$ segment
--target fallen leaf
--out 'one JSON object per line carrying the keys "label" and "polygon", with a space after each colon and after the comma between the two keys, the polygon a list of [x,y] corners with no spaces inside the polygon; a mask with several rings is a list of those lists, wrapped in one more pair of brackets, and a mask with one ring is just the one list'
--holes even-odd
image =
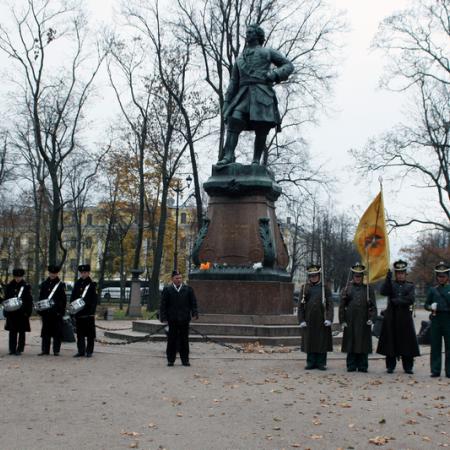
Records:
{"label": "fallen leaf", "polygon": [[406,421],[405,424],[412,425],[416,425],[418,422],[414,419],[410,419]]}
{"label": "fallen leaf", "polygon": [[394,439],[394,438],[386,436],[377,436],[374,438],[369,439],[369,443],[379,446],[381,446],[387,444],[389,441]]}
{"label": "fallen leaf", "polygon": [[341,402],[343,403],[339,403],[338,406],[340,406],[342,408],[351,408],[352,406],[351,404],[346,402]]}

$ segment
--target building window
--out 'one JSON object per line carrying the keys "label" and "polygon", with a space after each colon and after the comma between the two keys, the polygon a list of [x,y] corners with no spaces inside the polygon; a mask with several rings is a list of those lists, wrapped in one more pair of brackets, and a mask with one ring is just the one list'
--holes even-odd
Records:
{"label": "building window", "polygon": [[181,219],[181,224],[186,224],[187,222],[187,214],[183,212],[181,214],[180,221]]}
{"label": "building window", "polygon": [[92,247],[92,238],[90,237],[86,237],[85,242],[85,247],[89,249]]}
{"label": "building window", "polygon": [[93,225],[93,216],[92,214],[88,214],[87,217],[87,225]]}

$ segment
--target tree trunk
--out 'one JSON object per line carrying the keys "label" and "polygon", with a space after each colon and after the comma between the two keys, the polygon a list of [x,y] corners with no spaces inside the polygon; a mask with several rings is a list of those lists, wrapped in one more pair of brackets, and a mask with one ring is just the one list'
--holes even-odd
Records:
{"label": "tree trunk", "polygon": [[158,307],[159,305],[159,283],[160,269],[162,258],[163,248],[167,218],[167,203],[168,187],[169,181],[163,178],[163,187],[161,199],[161,209],[160,218],[158,226],[158,234],[156,247],[154,253],[152,274],[151,274],[149,290],[150,290],[148,309],[153,306]]}
{"label": "tree trunk", "polygon": [[57,175],[54,171],[50,172],[52,184],[52,207],[50,213],[49,240],[48,253],[49,265],[58,265],[58,244],[59,224],[61,211],[62,207],[59,187],[58,184]]}
{"label": "tree trunk", "polygon": [[[145,137],[141,136],[139,147],[139,203],[136,240],[134,257],[133,264],[133,268],[138,269],[140,266],[140,258],[142,246],[143,239],[144,223],[145,194],[144,173],[144,155]],[[143,133],[147,133],[145,124],[143,127]]]}

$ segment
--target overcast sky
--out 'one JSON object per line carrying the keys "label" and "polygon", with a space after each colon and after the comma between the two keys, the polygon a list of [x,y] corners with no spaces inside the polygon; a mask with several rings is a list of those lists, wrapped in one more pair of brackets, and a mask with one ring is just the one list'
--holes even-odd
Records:
{"label": "overcast sky", "polygon": [[[335,84],[334,97],[330,99],[331,113],[321,115],[319,125],[315,128],[310,128],[307,137],[312,152],[320,161],[325,163],[326,169],[338,179],[334,196],[339,210],[345,210],[357,220],[378,192],[379,186],[377,179],[371,180],[361,179],[352,168],[353,162],[347,151],[351,148],[362,148],[367,140],[387,130],[401,119],[401,113],[405,100],[404,96],[380,90],[378,84],[384,65],[383,54],[370,50],[371,43],[380,21],[395,10],[403,8],[408,2],[407,0],[328,0],[339,10],[346,10],[350,31],[346,34],[343,49],[344,58],[342,66],[338,68],[339,78]],[[403,219],[412,214],[411,207],[406,208],[401,204],[412,203],[411,192],[407,185],[400,185],[398,181],[384,179],[385,203],[388,214],[399,216]],[[87,0],[87,4],[96,20],[111,20],[113,7],[118,7],[119,0]],[[398,255],[398,249],[410,241],[413,230],[403,229],[391,235],[392,259]],[[112,96],[108,96],[98,103],[108,111],[114,110],[108,103],[114,101]],[[104,123],[98,122],[98,130],[109,120],[104,117]],[[0,64],[5,62],[2,56]]]}

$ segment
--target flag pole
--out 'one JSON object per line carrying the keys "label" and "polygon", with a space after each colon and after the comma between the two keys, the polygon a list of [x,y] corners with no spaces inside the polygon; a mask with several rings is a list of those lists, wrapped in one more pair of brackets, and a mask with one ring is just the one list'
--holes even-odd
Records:
{"label": "flag pole", "polygon": [[369,289],[370,271],[370,265],[368,248],[370,244],[368,245],[366,245],[366,251],[367,269],[367,273],[366,292],[366,301],[369,305]]}
{"label": "flag pole", "polygon": [[[366,249],[367,271],[367,277],[366,294],[367,302],[369,302],[369,294],[370,274],[370,260],[369,256],[368,247],[372,245],[372,244],[375,240],[375,236],[373,236],[372,241],[366,245]],[[379,203],[378,208],[376,213],[375,226],[375,233],[377,229],[380,212],[380,205]],[[383,187],[382,182],[383,180],[381,176],[378,179],[380,186],[380,190],[381,198],[382,200],[383,194]],[[384,210],[383,213],[384,215]],[[380,201],[381,204],[381,200]]]}
{"label": "flag pole", "polygon": [[326,308],[325,287],[325,274],[323,250],[323,242],[321,238],[320,243],[321,264],[321,269],[322,271],[321,276],[321,280],[322,302],[324,309],[324,320],[327,320]]}

